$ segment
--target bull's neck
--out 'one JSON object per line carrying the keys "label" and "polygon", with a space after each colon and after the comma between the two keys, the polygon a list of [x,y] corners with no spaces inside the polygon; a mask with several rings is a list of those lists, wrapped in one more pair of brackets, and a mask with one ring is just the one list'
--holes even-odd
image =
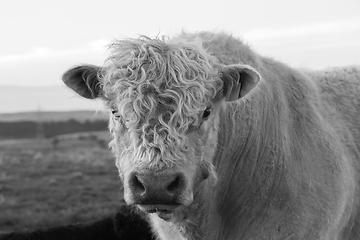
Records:
{"label": "bull's neck", "polygon": [[[214,164],[218,173],[219,181],[214,192],[214,200],[212,204],[216,205],[214,210],[220,214],[218,219],[220,219],[218,224],[223,226],[223,229],[235,229],[241,226],[243,229],[250,227],[252,221],[258,213],[266,212],[267,208],[274,203],[278,204],[282,201],[274,200],[279,197],[274,194],[274,187],[279,188],[281,193],[283,173],[282,175],[284,155],[282,143],[280,139],[284,137],[281,115],[281,106],[274,105],[270,108],[265,107],[269,99],[261,98],[242,100],[234,103],[228,103],[222,116],[218,140],[218,150],[214,160]],[[285,189],[281,196],[286,199]],[[226,231],[221,234],[229,234]],[[232,239],[231,234],[227,238]]]}

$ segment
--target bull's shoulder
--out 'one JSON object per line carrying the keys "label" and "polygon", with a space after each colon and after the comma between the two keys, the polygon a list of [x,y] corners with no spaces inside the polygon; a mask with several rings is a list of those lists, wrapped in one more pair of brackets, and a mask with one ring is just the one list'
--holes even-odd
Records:
{"label": "bull's shoulder", "polygon": [[[321,104],[321,112],[325,118],[332,123],[338,126],[339,132],[343,133],[345,128],[349,129],[353,138],[359,149],[360,149],[360,125],[358,120],[360,115],[360,66],[347,66],[349,67],[332,68],[321,71],[317,71],[307,72],[308,76],[315,82],[318,90]],[[347,140],[350,137],[346,137]]]}
{"label": "bull's shoulder", "polygon": [[348,66],[344,67],[331,68],[317,71],[303,70],[304,73],[315,81],[318,86],[320,91],[324,91],[325,92],[333,88],[334,94],[344,94],[349,95],[349,92],[352,93],[351,89],[355,90],[360,87],[360,66]]}
{"label": "bull's shoulder", "polygon": [[325,70],[319,71],[305,71],[306,75],[313,80],[317,87],[318,92],[321,99],[324,105],[329,105],[340,111],[342,111],[345,115],[347,110],[352,112],[356,114],[360,114],[360,97],[359,93],[360,89],[360,66],[346,66],[348,67],[330,68]]}

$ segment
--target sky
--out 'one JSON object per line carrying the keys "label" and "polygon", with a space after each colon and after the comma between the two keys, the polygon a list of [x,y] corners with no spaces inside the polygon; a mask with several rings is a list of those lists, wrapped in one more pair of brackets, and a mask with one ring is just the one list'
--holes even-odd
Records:
{"label": "sky", "polygon": [[107,46],[115,39],[139,36],[143,34],[151,37],[165,35],[170,37],[183,30],[190,32],[205,30],[214,31],[225,31],[249,44],[253,50],[262,55],[274,58],[296,68],[322,69],[327,67],[360,64],[360,0],[305,0],[299,1],[277,0],[254,0],[250,1],[228,0],[196,0],[171,1],[167,0],[132,0],[104,0],[100,1],[84,0],[60,0],[56,1],[42,0],[0,0],[0,112],[8,112],[27,111],[39,109],[47,110],[96,109],[101,108],[98,102],[82,100],[62,85],[61,76],[66,70],[75,65],[86,63],[101,65],[107,56]]}

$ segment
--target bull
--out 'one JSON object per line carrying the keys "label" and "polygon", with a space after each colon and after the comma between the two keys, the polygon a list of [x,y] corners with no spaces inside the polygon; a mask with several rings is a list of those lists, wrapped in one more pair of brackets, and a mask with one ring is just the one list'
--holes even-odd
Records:
{"label": "bull", "polygon": [[102,98],[110,115],[109,128],[113,140],[109,144],[116,158],[116,163],[124,188],[124,198],[127,204],[146,214],[156,236],[162,240],[232,239],[302,239],[311,240],[360,239],[359,191],[360,107],[360,67],[337,68],[324,71],[295,70],[273,59],[261,56],[253,51],[240,40],[226,33],[199,32],[194,34],[183,33],[173,38],[150,38],[145,36],[135,39],[116,40],[109,48],[110,54],[103,66],[87,65],[76,66],[65,73],[62,79],[67,86],[83,97],[90,99]]}

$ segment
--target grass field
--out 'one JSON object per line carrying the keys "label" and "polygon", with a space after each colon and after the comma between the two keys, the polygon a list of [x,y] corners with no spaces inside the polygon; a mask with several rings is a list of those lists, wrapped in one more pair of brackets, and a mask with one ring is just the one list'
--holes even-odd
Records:
{"label": "grass field", "polygon": [[57,139],[56,144],[51,140],[40,139],[12,140],[0,141],[0,233],[12,231],[27,230],[42,228],[98,219],[115,213],[123,203],[121,195],[121,185],[111,152],[102,144],[108,137],[106,132],[66,136]]}

